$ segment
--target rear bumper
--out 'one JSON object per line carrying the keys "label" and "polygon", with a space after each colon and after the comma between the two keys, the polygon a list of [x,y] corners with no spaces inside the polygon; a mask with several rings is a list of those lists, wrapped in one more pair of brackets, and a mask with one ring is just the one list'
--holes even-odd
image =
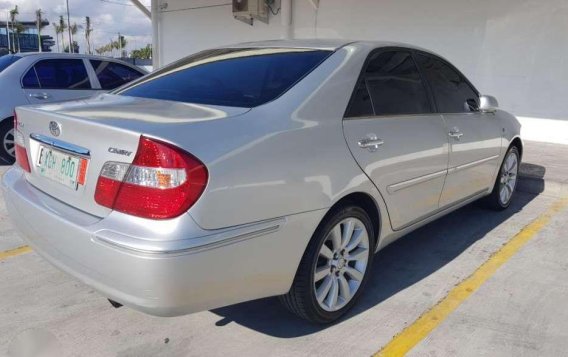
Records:
{"label": "rear bumper", "polygon": [[114,213],[103,219],[86,214],[62,203],[36,189],[26,181],[20,169],[12,168],[3,176],[2,185],[7,207],[14,224],[34,250],[57,267],[91,286],[105,296],[125,305],[152,315],[174,316],[223,306],[258,298],[286,293],[291,285],[299,262],[310,238],[324,212],[316,211],[289,216],[284,218],[220,230],[206,231],[197,226],[189,215],[184,215],[183,222],[162,222],[159,227],[169,230],[167,235],[157,234],[155,225],[148,227],[141,221],[128,216]]}

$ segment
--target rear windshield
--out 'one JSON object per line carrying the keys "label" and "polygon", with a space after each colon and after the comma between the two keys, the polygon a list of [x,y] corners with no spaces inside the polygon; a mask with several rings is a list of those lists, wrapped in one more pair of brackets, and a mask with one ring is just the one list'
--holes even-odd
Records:
{"label": "rear windshield", "polygon": [[240,107],[254,107],[270,101],[281,95],[321,63],[332,52],[323,50],[259,48],[239,48],[204,51],[181,60],[117,90],[115,94],[131,96],[203,104]]}
{"label": "rear windshield", "polygon": [[0,72],[1,72],[7,68],[15,62],[21,58],[22,57],[11,55],[5,55],[0,57]]}

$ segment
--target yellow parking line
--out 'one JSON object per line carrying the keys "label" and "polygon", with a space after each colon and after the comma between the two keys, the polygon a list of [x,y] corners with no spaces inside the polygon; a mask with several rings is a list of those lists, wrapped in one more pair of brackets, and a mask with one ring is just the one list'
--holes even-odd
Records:
{"label": "yellow parking line", "polygon": [[568,205],[568,199],[562,199],[557,201],[546,211],[526,226],[496,252],[471,275],[453,288],[443,299],[397,335],[386,345],[374,355],[375,357],[384,356],[394,357],[403,356],[425,338],[486,281],[506,262],[513,256],[542,229],[548,224],[553,216]]}
{"label": "yellow parking line", "polygon": [[12,257],[27,253],[33,251],[30,247],[26,245],[27,246],[21,246],[17,248],[1,252],[0,253],[0,260],[1,260]]}

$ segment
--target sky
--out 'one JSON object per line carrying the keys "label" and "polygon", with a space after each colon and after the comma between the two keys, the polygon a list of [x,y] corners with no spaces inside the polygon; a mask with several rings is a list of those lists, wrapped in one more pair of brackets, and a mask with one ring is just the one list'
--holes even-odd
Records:
{"label": "sky", "polygon": [[[127,40],[127,50],[143,47],[151,42],[151,22],[142,12],[132,5],[129,0],[69,0],[70,16],[70,22],[82,26],[74,37],[80,47],[80,52],[84,52],[86,48],[85,33],[85,16],[90,16],[93,30],[91,34],[91,41],[93,48],[101,47],[113,40],[117,40],[119,31]],[[42,9],[44,19],[48,20],[51,24],[42,30],[42,34],[49,34],[55,38],[53,23],[58,23],[60,14],[66,19],[66,0],[0,0],[0,26],[5,28],[8,13],[17,3],[20,15],[16,18],[20,21],[35,21],[35,13],[36,9]],[[141,0],[143,4],[150,5],[150,0]],[[56,51],[56,45],[51,50]],[[65,41],[69,42],[66,36]]]}

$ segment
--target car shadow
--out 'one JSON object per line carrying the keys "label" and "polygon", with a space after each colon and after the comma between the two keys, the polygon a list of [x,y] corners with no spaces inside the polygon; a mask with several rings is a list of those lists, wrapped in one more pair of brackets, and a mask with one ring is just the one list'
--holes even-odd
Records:
{"label": "car shadow", "polygon": [[0,157],[0,167],[9,166],[10,166],[14,163],[8,161],[2,157]]}
{"label": "car shadow", "polygon": [[520,172],[518,173],[522,176],[522,180],[519,180],[518,184],[517,189],[523,192],[538,194],[544,191],[546,186],[544,178],[546,174],[546,168],[543,166],[535,164],[522,162],[520,168]]}
{"label": "car shadow", "polygon": [[[393,295],[429,276],[453,260],[473,244],[519,211],[537,196],[533,192],[527,193],[520,190],[508,209],[497,212],[489,210],[476,203],[470,204],[411,233],[387,247],[377,254],[373,263],[371,275],[365,290],[351,311],[338,322],[343,321],[374,307]],[[233,322],[267,335],[282,338],[292,338],[311,334],[325,329],[330,326],[311,324],[292,315],[280,304],[277,298],[266,298],[211,310],[222,318],[215,324],[220,327]],[[544,182],[538,184],[544,188]]]}

